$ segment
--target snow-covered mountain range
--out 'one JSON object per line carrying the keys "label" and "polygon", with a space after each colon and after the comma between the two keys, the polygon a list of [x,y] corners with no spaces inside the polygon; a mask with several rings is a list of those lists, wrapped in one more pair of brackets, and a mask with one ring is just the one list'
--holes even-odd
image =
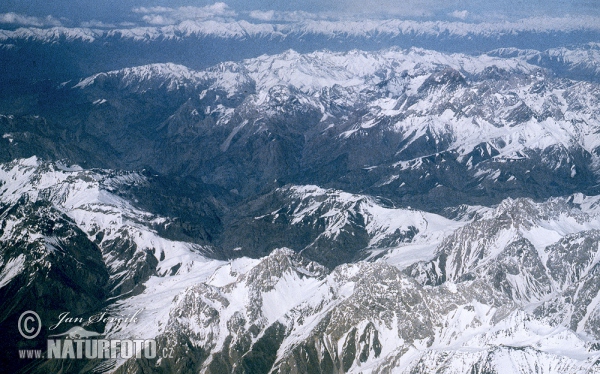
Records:
{"label": "snow-covered mountain range", "polygon": [[[63,296],[59,305],[79,306],[82,315],[96,307],[124,316],[140,311],[138,324],[121,325],[107,324],[103,333],[110,338],[155,338],[163,346],[174,347],[175,359],[114,361],[110,366],[118,372],[139,371],[146,367],[169,371],[292,372],[456,372],[530,372],[534,367],[541,373],[598,371],[598,272],[600,253],[600,199],[579,194],[538,203],[528,199],[508,199],[494,207],[462,207],[463,214],[455,220],[412,210],[386,208],[372,198],[309,186],[293,186],[275,193],[291,199],[289,204],[255,220],[282,220],[291,228],[298,225],[313,227],[317,236],[345,242],[339,237],[361,225],[369,237],[370,260],[340,265],[330,269],[305,258],[314,254],[281,248],[259,259],[242,258],[226,261],[211,258],[211,248],[164,239],[153,228],[169,220],[138,209],[116,192],[146,181],[140,174],[81,169],[61,163],[49,163],[30,158],[2,165],[2,259],[0,279],[5,300],[13,301],[35,288],[43,295],[53,288],[40,288],[31,274],[47,275],[46,285],[66,281],[51,271],[63,268],[75,273],[95,269],[98,278],[91,280],[102,292],[82,284],[97,299],[104,291],[107,304],[97,300],[85,306]],[[50,359],[39,370],[55,370],[61,366]],[[9,289],[19,289],[16,296],[4,292]],[[47,319],[54,310],[47,308]]]}
{"label": "snow-covered mountain range", "polygon": [[[2,31],[0,55],[10,62],[16,50],[67,60],[69,56],[90,71],[57,69],[46,78],[11,76],[11,64],[1,78],[17,84],[0,86],[0,332],[0,352],[9,369],[33,372],[372,373],[600,373],[600,58],[598,42],[533,50],[513,47],[466,53],[398,46],[363,50],[277,50],[213,64],[186,64],[197,56],[193,51],[180,60],[167,58],[206,38],[198,26],[218,34],[220,27],[193,22],[173,26],[122,31],[58,29]],[[162,355],[151,359],[13,361],[20,335],[15,327],[23,310],[38,310],[43,321],[53,321],[67,309],[74,317],[96,314],[137,315],[137,323],[87,326],[108,339],[156,339]],[[233,48],[241,42],[251,51],[251,41],[330,37],[330,45],[344,34],[342,26],[315,19],[300,37],[282,26],[237,23],[247,34],[216,35]],[[441,42],[455,37],[494,38],[481,30],[450,29],[446,24],[419,24],[425,31],[401,22],[353,30],[342,37],[372,41],[415,34]],[[131,51],[89,66],[78,55],[126,47]],[[507,24],[499,32],[538,33],[543,31]],[[162,58],[150,58],[141,51],[166,45]],[[594,26],[562,31],[595,35]],[[53,54],[68,45],[74,55]],[[19,343],[18,347],[35,348],[33,341]],[[51,334],[43,329],[40,340]]]}
{"label": "snow-covered mountain range", "polygon": [[597,43],[600,31],[598,18],[593,16],[565,17],[534,17],[511,21],[504,20],[493,22],[435,21],[430,22],[394,19],[332,19],[322,18],[261,21],[254,19],[188,19],[176,24],[162,26],[138,25],[93,28],[64,26],[47,28],[26,27],[0,30],[0,54],[4,67],[0,74],[0,81],[20,85],[45,79],[60,80],[75,79],[103,71],[156,62],[173,62],[197,69],[204,69],[220,62],[255,58],[265,54],[278,54],[290,49],[305,53],[321,50],[344,51],[355,49],[374,51],[392,47],[409,48],[413,46],[447,52],[477,54],[499,48],[512,48],[544,50],[586,43]]}
{"label": "snow-covered mountain range", "polygon": [[[78,142],[73,147],[100,159],[94,164],[101,167],[136,168],[150,167],[160,172],[192,175],[247,197],[284,183],[309,184],[383,196],[401,204],[430,209],[467,203],[494,204],[507,197],[524,196],[544,198],[578,192],[596,195],[598,171],[598,121],[597,44],[574,50],[525,51],[499,50],[476,56],[443,53],[419,49],[402,50],[297,53],[293,51],[236,62],[225,62],[201,72],[173,63],[145,65],[97,74],[56,88],[56,105],[36,108],[54,122],[65,122],[64,112],[69,112],[68,122],[92,139],[89,144]],[[66,102],[77,103],[78,112],[65,107]],[[5,132],[5,139],[17,139],[17,132]],[[11,119],[15,127],[25,119]],[[9,146],[19,153],[16,140]],[[94,148],[100,142],[108,147]],[[573,78],[563,77],[566,70]]]}
{"label": "snow-covered mountain range", "polygon": [[598,18],[593,16],[583,17],[564,16],[566,17],[532,17],[515,21],[489,22],[431,21],[427,22],[410,20],[390,19],[383,21],[379,19],[349,19],[345,20],[327,19],[309,19],[283,22],[271,21],[221,19],[203,20],[185,20],[178,24],[164,26],[85,28],[54,27],[50,28],[24,27],[13,30],[0,30],[0,41],[25,39],[49,42],[81,40],[87,42],[92,42],[98,39],[118,37],[140,41],[149,41],[174,39],[179,40],[191,37],[213,36],[221,38],[251,38],[255,37],[285,39],[300,35],[318,35],[330,38],[349,37],[396,37],[400,35],[438,36],[440,35],[465,37],[472,36],[501,36],[509,34],[528,32],[544,33],[557,32],[575,32],[580,31],[599,32]]}

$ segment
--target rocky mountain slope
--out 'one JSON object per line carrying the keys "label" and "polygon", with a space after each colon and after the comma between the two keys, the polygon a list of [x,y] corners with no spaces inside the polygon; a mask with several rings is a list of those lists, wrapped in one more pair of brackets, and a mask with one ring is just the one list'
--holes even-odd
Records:
{"label": "rocky mountain slope", "polygon": [[[598,167],[598,86],[592,73],[586,80],[572,80],[555,75],[564,68],[550,69],[548,61],[529,51],[502,51],[476,56],[442,53],[418,49],[404,50],[392,49],[374,53],[355,51],[342,53],[318,52],[302,55],[292,51],[234,63],[223,63],[200,72],[176,64],[154,64],[102,73],[49,90],[33,108],[42,118],[18,116],[2,118],[4,158],[28,157],[40,147],[44,153],[101,167],[133,169],[150,168],[162,174],[192,176],[246,198],[262,194],[287,183],[303,185],[312,184],[356,193],[363,192],[384,197],[401,204],[434,211],[463,203],[491,205],[507,197],[545,198],[579,192],[596,195]],[[565,50],[543,52],[546,56],[567,55],[557,58],[581,74],[594,66],[595,45],[569,53]],[[49,131],[47,125],[62,129]]]}
{"label": "rocky mountain slope", "polygon": [[[103,333],[109,338],[156,338],[159,346],[173,348],[173,358],[110,360],[109,367],[119,372],[168,371],[235,372],[432,372],[530,372],[535,366],[540,373],[599,371],[597,281],[600,199],[579,194],[538,203],[528,199],[508,199],[495,207],[463,207],[454,221],[425,212],[387,207],[373,198],[310,186],[289,186],[265,197],[255,211],[271,211],[267,215],[255,217],[259,225],[248,230],[272,237],[260,229],[262,220],[280,225],[274,232],[293,231],[296,225],[318,239],[339,243],[343,234],[363,232],[369,260],[341,264],[330,269],[306,258],[318,255],[308,249],[277,249],[258,259],[218,260],[210,247],[173,241],[160,237],[155,229],[171,220],[141,211],[116,192],[146,182],[142,174],[84,169],[29,159],[2,165],[3,225],[1,283],[7,299],[29,308],[42,308],[53,283],[44,282],[44,288],[29,275],[33,268],[40,276],[51,269],[78,277],[70,297],[64,275],[52,276],[64,296],[43,317],[50,319],[66,305],[84,315],[96,309],[127,316],[139,311],[140,323],[127,325],[106,323]],[[63,365],[50,360],[35,370],[57,370]],[[13,322],[19,311],[3,309],[6,324]],[[36,287],[42,296],[35,300],[19,299]],[[321,255],[331,248],[319,247]],[[85,277],[75,275],[85,270]]]}

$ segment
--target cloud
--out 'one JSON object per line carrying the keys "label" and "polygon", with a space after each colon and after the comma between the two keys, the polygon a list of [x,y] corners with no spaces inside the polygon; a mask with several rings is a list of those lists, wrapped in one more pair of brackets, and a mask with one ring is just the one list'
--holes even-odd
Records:
{"label": "cloud", "polygon": [[132,9],[134,13],[143,14],[142,19],[145,22],[152,25],[165,25],[176,24],[186,20],[206,20],[218,18],[236,17],[237,13],[226,4],[222,2],[218,2],[204,7],[186,6],[175,8],[159,6],[153,7],[140,7]]}
{"label": "cloud", "polygon": [[80,26],[86,28],[116,28],[115,24],[106,23],[96,20],[93,20],[89,21],[81,22]]}
{"label": "cloud", "polygon": [[27,26],[34,26],[38,27],[51,26],[63,26],[60,20],[54,17],[49,15],[43,18],[30,16],[10,12],[8,13],[0,13],[0,24],[9,24]]}
{"label": "cloud", "polygon": [[132,11],[135,13],[148,14],[173,12],[175,10],[172,8],[165,7],[159,6],[155,6],[157,7],[142,7],[134,8]]}
{"label": "cloud", "polygon": [[464,20],[469,16],[469,12],[466,10],[464,10],[460,11],[456,10],[450,13],[449,12],[449,16],[463,20]]}
{"label": "cloud", "polygon": [[335,3],[332,7],[331,10],[337,13],[346,14],[350,14],[358,16],[363,15],[382,17],[431,17],[445,5],[443,1],[439,0],[409,0],[405,1],[389,0],[380,0],[375,2],[362,0],[344,0]]}
{"label": "cloud", "polygon": [[256,10],[246,13],[251,18],[259,21],[270,22],[280,21],[291,22],[300,22],[309,20],[326,19],[330,18],[328,14],[324,13],[311,13],[303,11],[276,11],[272,10],[266,11],[261,11]]}
{"label": "cloud", "polygon": [[149,15],[142,16],[142,20],[149,24],[154,25],[165,25],[174,24],[178,22],[174,19],[167,16],[163,16],[158,14],[153,14]]}
{"label": "cloud", "polygon": [[275,17],[275,12],[274,10],[266,11],[261,11],[255,10],[257,11],[252,11],[248,14],[251,18],[263,21],[272,21]]}

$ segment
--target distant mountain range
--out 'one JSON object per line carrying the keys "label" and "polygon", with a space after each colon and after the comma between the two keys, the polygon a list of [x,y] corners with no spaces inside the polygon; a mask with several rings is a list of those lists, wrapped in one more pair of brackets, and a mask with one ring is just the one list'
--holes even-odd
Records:
{"label": "distant mountain range", "polygon": [[187,20],[175,25],[113,28],[70,28],[66,27],[38,28],[31,27],[0,31],[0,60],[4,68],[0,75],[0,82],[21,84],[25,81],[50,79],[64,81],[105,71],[153,63],[177,63],[196,69],[205,69],[220,62],[256,58],[263,54],[278,54],[290,49],[303,53],[308,53],[323,49],[341,52],[352,50],[376,51],[392,47],[407,48],[416,47],[450,53],[479,54],[500,48],[513,48],[543,50],[587,43],[597,43],[600,35],[599,20],[594,17],[565,17],[560,18],[538,17],[509,22],[483,22],[384,20],[345,20],[311,19],[291,21],[223,20]]}

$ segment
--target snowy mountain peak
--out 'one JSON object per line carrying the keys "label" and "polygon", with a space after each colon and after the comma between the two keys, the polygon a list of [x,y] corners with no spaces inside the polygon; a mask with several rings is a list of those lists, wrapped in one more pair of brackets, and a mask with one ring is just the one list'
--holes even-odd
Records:
{"label": "snowy mountain peak", "polygon": [[161,86],[165,85],[169,91],[175,90],[184,85],[196,83],[200,78],[196,72],[190,70],[184,66],[171,63],[162,63],[158,64],[153,64],[130,68],[104,73],[100,73],[82,80],[73,87],[76,88],[85,88],[93,85],[104,84],[104,82],[115,79],[122,88],[129,88],[133,86],[139,86],[152,81],[156,82],[161,81]]}

